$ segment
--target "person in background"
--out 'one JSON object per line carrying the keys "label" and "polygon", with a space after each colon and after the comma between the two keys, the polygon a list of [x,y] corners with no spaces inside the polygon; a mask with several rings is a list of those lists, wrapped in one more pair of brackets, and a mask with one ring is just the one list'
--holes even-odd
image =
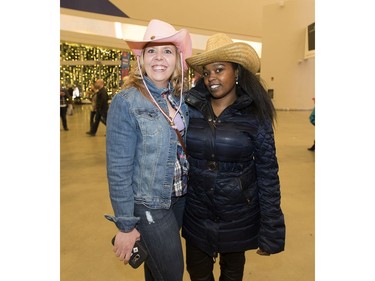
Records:
{"label": "person in background", "polygon": [[255,75],[260,67],[260,60],[254,49],[245,43],[234,43],[226,34],[218,33],[208,38],[205,51],[186,60],[189,66],[202,75],[196,86],[187,92],[185,100],[189,108],[189,124],[187,135],[188,160],[190,165],[187,196],[182,231],[182,235],[186,241],[186,258],[187,270],[192,281],[214,280],[213,269],[216,259],[220,257],[220,281],[240,281],[243,277],[246,250],[257,249],[257,254],[266,256],[283,251],[285,242],[285,226],[284,217],[281,207],[281,196],[273,128],[276,113],[271,100],[266,91]]}
{"label": "person in background", "polygon": [[[309,116],[310,123],[314,126],[315,126],[315,98],[313,98],[314,104],[314,105],[313,109]],[[315,151],[315,139],[313,145],[309,148],[308,149],[308,150],[313,151]]]}
{"label": "person in background", "polygon": [[182,281],[184,269],[183,253],[180,235],[187,184],[188,163],[184,149],[185,132],[188,125],[187,107],[184,102],[182,94],[187,84],[187,66],[184,60],[192,54],[191,37],[186,29],[177,30],[168,23],[154,19],[149,22],[142,41],[126,41],[136,57],[136,65],[131,69],[128,82],[122,90],[116,94],[110,105],[107,122],[106,152],[107,156],[107,172],[110,197],[115,215],[106,215],[107,219],[115,223],[118,230],[114,244],[114,252],[121,261],[128,263],[135,240],[140,240],[148,252],[148,257],[144,265],[146,280]]}
{"label": "person in background", "polygon": [[66,131],[68,131],[67,118],[66,118],[68,106],[68,91],[60,87],[60,117],[62,122],[63,128]]}
{"label": "person in background", "polygon": [[88,96],[91,101],[90,121],[90,131],[92,130],[94,123],[95,117],[97,110],[97,91],[94,86],[94,84],[91,84],[88,92]]}
{"label": "person in background", "polygon": [[79,104],[80,100],[80,93],[79,89],[77,85],[74,85],[73,94],[73,101],[77,101]]}
{"label": "person in background", "polygon": [[89,131],[85,133],[91,136],[95,136],[101,121],[105,124],[106,124],[107,113],[108,109],[108,95],[107,90],[104,85],[104,80],[102,79],[97,79],[94,85],[96,92],[97,90],[96,105],[96,110],[95,119],[92,127],[90,127],[90,131]]}
{"label": "person in background", "polygon": [[72,84],[68,84],[67,87],[67,91],[70,98],[73,99],[73,91],[74,93],[73,85]]}
{"label": "person in background", "polygon": [[67,94],[67,104],[68,102],[67,111],[67,115],[73,115],[74,111],[74,107],[73,105],[74,101],[73,94],[73,86],[68,84],[66,92]]}

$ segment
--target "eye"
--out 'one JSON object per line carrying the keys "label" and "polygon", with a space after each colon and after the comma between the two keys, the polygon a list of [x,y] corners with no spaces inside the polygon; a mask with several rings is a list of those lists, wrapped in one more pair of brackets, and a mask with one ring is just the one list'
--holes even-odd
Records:
{"label": "eye", "polygon": [[166,49],[164,52],[167,54],[172,54],[173,53],[171,49]]}
{"label": "eye", "polygon": [[157,51],[153,48],[147,48],[146,51],[146,53],[150,53],[151,54],[156,52]]}
{"label": "eye", "polygon": [[216,68],[215,72],[218,73],[222,72],[224,69],[220,67],[218,68]]}

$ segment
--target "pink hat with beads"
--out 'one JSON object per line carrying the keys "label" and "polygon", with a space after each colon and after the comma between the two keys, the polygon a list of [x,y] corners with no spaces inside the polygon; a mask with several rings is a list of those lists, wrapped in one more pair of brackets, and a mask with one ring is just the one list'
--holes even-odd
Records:
{"label": "pink hat with beads", "polygon": [[191,38],[189,33],[186,29],[182,29],[178,31],[171,25],[167,23],[156,19],[152,19],[149,23],[145,33],[142,41],[125,40],[130,49],[132,49],[133,53],[138,56],[142,55],[142,51],[148,43],[152,42],[159,43],[171,43],[177,47],[178,51],[182,53],[184,68],[185,70],[189,68],[184,60],[192,55],[192,43]]}

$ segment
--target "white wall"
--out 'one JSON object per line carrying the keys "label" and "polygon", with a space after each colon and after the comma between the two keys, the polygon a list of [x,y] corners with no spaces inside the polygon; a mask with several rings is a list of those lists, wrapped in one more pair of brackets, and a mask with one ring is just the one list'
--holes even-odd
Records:
{"label": "white wall", "polygon": [[262,79],[266,84],[269,89],[274,89],[274,94],[273,101],[276,109],[287,110],[310,110],[314,105],[312,98],[315,97],[315,57],[304,60],[305,34],[305,29],[307,25],[315,21],[315,0],[294,0],[289,1],[281,1],[278,3],[265,6],[263,10],[262,64],[260,75]]}
{"label": "white wall", "polygon": [[[149,22],[144,22],[143,24],[135,23],[130,19],[120,19],[127,22],[116,21],[116,17],[106,17],[102,19],[98,18],[88,18],[78,14],[77,16],[76,11],[68,11],[65,9],[60,9],[64,12],[71,13],[73,14],[64,14],[60,13],[60,40],[63,41],[113,48],[125,49],[129,49],[126,43],[123,39],[134,40],[141,40]],[[196,33],[192,32],[189,27],[189,31],[192,39],[193,54],[201,53],[206,47],[206,43],[209,36],[217,32],[218,31],[199,30],[195,28]],[[235,42],[241,41],[252,46],[261,58],[261,51],[262,45],[259,39],[256,41],[250,40],[250,37],[246,38],[246,36],[232,36],[228,34]]]}

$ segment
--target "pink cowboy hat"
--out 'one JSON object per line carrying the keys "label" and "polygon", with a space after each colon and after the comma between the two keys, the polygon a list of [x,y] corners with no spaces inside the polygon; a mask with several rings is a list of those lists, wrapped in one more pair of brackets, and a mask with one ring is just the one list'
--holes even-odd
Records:
{"label": "pink cowboy hat", "polygon": [[142,51],[148,43],[152,42],[161,43],[173,43],[182,54],[183,61],[185,71],[188,67],[184,60],[192,55],[192,43],[191,38],[189,33],[186,29],[182,29],[178,31],[171,25],[165,22],[156,19],[152,19],[149,23],[143,38],[143,41],[139,41],[125,40],[127,44],[132,50],[135,55],[140,56],[142,53]]}

